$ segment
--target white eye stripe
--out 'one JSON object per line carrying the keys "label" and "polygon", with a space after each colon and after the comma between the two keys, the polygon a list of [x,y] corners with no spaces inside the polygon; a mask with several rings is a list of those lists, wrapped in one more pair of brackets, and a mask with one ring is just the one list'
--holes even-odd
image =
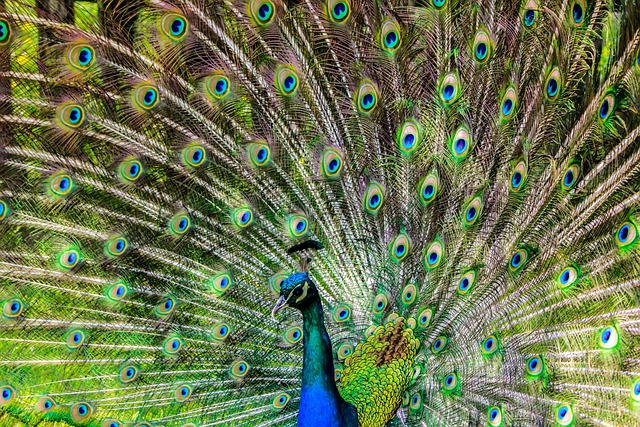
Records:
{"label": "white eye stripe", "polygon": [[301,301],[306,298],[308,291],[309,287],[308,282],[305,282],[304,284],[303,291],[302,295],[296,299],[296,303],[300,302]]}

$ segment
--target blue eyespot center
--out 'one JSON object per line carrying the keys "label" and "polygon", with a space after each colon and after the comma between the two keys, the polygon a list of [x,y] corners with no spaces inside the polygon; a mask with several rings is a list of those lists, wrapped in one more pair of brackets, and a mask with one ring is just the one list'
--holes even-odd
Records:
{"label": "blue eyespot center", "polygon": [[428,199],[428,198],[432,197],[435,191],[435,187],[431,184],[430,184],[426,186],[425,187],[423,191],[424,196]]}
{"label": "blue eyespot center", "polygon": [[76,256],[75,252],[70,252],[67,257],[67,263],[71,265],[72,264],[74,264],[77,259],[77,254]]}
{"label": "blue eyespot center", "polygon": [[456,154],[463,154],[466,149],[467,145],[467,141],[463,138],[459,138],[456,142],[454,147]]}
{"label": "blue eyespot center", "polygon": [[120,297],[120,296],[124,295],[125,290],[123,286],[117,286],[116,291],[116,296]]}
{"label": "blue eyespot center", "polygon": [[13,315],[14,314],[18,312],[21,307],[21,305],[19,302],[15,301],[11,303],[10,310]]}
{"label": "blue eyespot center", "polygon": [[197,163],[198,162],[203,158],[203,152],[202,150],[198,148],[199,149],[194,150],[192,156],[193,161]]}
{"label": "blue eyespot center", "polygon": [[145,93],[144,98],[144,104],[148,106],[153,104],[156,98],[156,91],[152,89],[148,89]]}
{"label": "blue eyespot center", "polygon": [[467,211],[466,217],[468,221],[472,221],[476,217],[477,213],[477,211],[475,207],[474,206],[470,206]]}
{"label": "blue eyespot center", "polygon": [[498,414],[499,413],[497,409],[492,409],[490,413],[490,417],[491,421],[493,421],[497,418]]}
{"label": "blue eyespot center", "polygon": [[171,25],[171,31],[172,35],[177,36],[181,35],[184,32],[185,28],[185,23],[183,19],[181,18],[175,18]]}
{"label": "blue eyespot center", "polygon": [[223,277],[220,281],[219,286],[222,290],[223,289],[227,287],[229,283],[229,279],[226,277]]}
{"label": "blue eyespot center", "polygon": [[370,198],[369,205],[371,208],[375,208],[379,205],[381,200],[379,195],[377,194],[375,194]]}
{"label": "blue eyespot center", "polygon": [[612,332],[611,328],[606,328],[602,333],[602,340],[604,344],[608,343],[611,338]]}
{"label": "blue eyespot center", "polygon": [[524,14],[524,22],[525,26],[530,27],[534,24],[535,20],[535,11],[530,9],[527,9]]}
{"label": "blue eyespot center", "polygon": [[392,32],[387,33],[385,37],[385,43],[388,48],[394,48],[398,43],[399,39],[398,34],[394,31],[390,31]]}
{"label": "blue eyespot center", "polygon": [[466,277],[462,279],[460,283],[460,289],[462,290],[466,290],[469,286],[470,283],[468,277],[467,279]]}
{"label": "blue eyespot center", "polygon": [[384,303],[381,301],[380,300],[377,304],[377,308],[380,309],[382,309],[384,307]]}
{"label": "blue eyespot center", "polygon": [[180,392],[182,396],[187,396],[189,391],[188,388],[184,387],[182,388],[181,388]]}
{"label": "blue eyespot center", "polygon": [[8,388],[3,388],[2,391],[2,395],[3,399],[7,400],[8,399],[11,397],[11,390]]}
{"label": "blue eyespot center", "polygon": [[575,179],[575,178],[573,170],[569,169],[566,173],[564,178],[564,182],[565,186],[570,186],[574,183]]}
{"label": "blue eyespot center", "polygon": [[449,386],[452,384],[453,380],[453,375],[452,377],[451,375],[446,378],[446,385]]}
{"label": "blue eyespot center", "polygon": [[519,171],[515,171],[512,178],[512,183],[513,187],[519,187],[522,181],[522,175]]}
{"label": "blue eyespot center", "polygon": [[520,265],[521,261],[522,258],[520,253],[516,253],[513,257],[511,263],[513,267],[516,267]]}
{"label": "blue eyespot center", "polygon": [[413,147],[415,143],[416,138],[415,135],[411,134],[408,134],[404,136],[403,141],[403,146],[407,149],[409,149]]}
{"label": "blue eyespot center", "polygon": [[51,401],[47,400],[46,400],[43,405],[45,409],[50,409],[52,405]]}
{"label": "blue eyespot center", "polygon": [[605,99],[602,103],[601,105],[600,112],[599,111],[600,118],[604,119],[608,116],[609,110],[609,100],[607,99]]}
{"label": "blue eyespot center", "polygon": [[119,252],[123,251],[125,247],[125,243],[123,239],[118,239],[116,243],[116,251]]}
{"label": "blue eyespot center", "polygon": [[640,381],[637,381],[634,387],[634,393],[637,397],[638,396],[640,395]]}
{"label": "blue eyespot center", "polygon": [[290,92],[295,88],[296,80],[294,76],[293,75],[289,75],[285,78],[284,83],[284,88],[286,92]]}
{"label": "blue eyespot center", "polygon": [[537,368],[538,364],[538,360],[535,358],[529,362],[529,369],[531,370],[535,370]]}
{"label": "blue eyespot center", "polygon": [[295,330],[292,335],[294,339],[298,339],[300,336],[300,332],[297,330]]}
{"label": "blue eyespot center", "polygon": [[397,246],[395,251],[396,255],[401,256],[405,253],[406,249],[405,245],[401,244]]}
{"label": "blue eyespot center", "polygon": [[245,224],[246,223],[249,221],[251,216],[249,212],[246,211],[242,214],[241,219],[241,223]]}
{"label": "blue eyespot center", "polygon": [[338,2],[333,6],[332,13],[334,17],[334,18],[339,20],[344,19],[347,14],[348,10],[348,5],[344,2]]}
{"label": "blue eyespot center", "polygon": [[178,349],[180,344],[178,340],[177,339],[173,339],[171,343],[171,348],[174,350]]}
{"label": "blue eyespot center", "polygon": [[271,16],[272,12],[272,7],[270,3],[266,2],[266,3],[262,4],[258,10],[258,15],[259,19],[263,21],[267,21]]}
{"label": "blue eyespot center", "polygon": [[75,107],[70,110],[69,116],[69,120],[72,124],[76,124],[80,121],[82,117],[82,113],[80,109],[76,107]]}
{"label": "blue eyespot center", "polygon": [[222,326],[219,331],[221,336],[223,336],[227,334],[228,328],[226,326]]}
{"label": "blue eyespot center", "polygon": [[556,95],[558,92],[558,83],[556,79],[554,78],[550,78],[547,85],[547,89],[548,95],[552,97]]}
{"label": "blue eyespot center", "polygon": [[438,258],[438,256],[436,252],[431,252],[429,255],[429,260],[430,264],[432,264],[436,262]]}
{"label": "blue eyespot center", "polygon": [[87,407],[84,405],[80,405],[78,408],[78,413],[81,415],[85,415],[87,412]]}
{"label": "blue eyespot center", "polygon": [[169,299],[165,301],[164,306],[165,310],[169,310],[171,309],[173,305],[173,301]]}
{"label": "blue eyespot center", "polygon": [[486,43],[482,42],[476,45],[475,53],[477,58],[480,60],[482,60],[486,58],[488,52],[488,48]]}
{"label": "blue eyespot center", "polygon": [[338,159],[334,158],[329,163],[328,168],[329,172],[334,173],[337,171],[340,165],[340,163]]}
{"label": "blue eyespot center", "polygon": [[629,236],[630,226],[625,224],[620,229],[618,235],[620,242],[625,243],[627,240]]}
{"label": "blue eyespot center", "polygon": [[568,413],[568,409],[566,406],[562,406],[558,411],[558,416],[561,420],[565,418]]}
{"label": "blue eyespot center", "polygon": [[438,350],[442,345],[442,341],[443,340],[439,339],[435,341],[434,345],[434,349]]}
{"label": "blue eyespot center", "polygon": [[374,104],[375,100],[373,94],[367,93],[369,94],[365,94],[362,98],[361,104],[363,109],[368,110],[372,108]]}
{"label": "blue eyespot center", "polygon": [[92,54],[91,50],[87,48],[84,48],[80,50],[80,52],[78,58],[80,65],[85,66],[89,64],[92,58]]}
{"label": "blue eyespot center", "polygon": [[412,293],[411,292],[407,292],[405,295],[405,299],[407,300],[411,300],[412,296]]}
{"label": "blue eyespot center", "polygon": [[227,87],[227,83],[225,79],[221,78],[216,82],[215,87],[215,92],[217,95],[221,95],[222,94],[226,91]]}
{"label": "blue eyespot center", "polygon": [[62,178],[59,182],[59,184],[58,184],[61,191],[64,191],[69,188],[70,182],[68,178]]}
{"label": "blue eyespot center", "polygon": [[302,220],[300,220],[296,225],[296,231],[298,232],[302,232],[306,227],[306,221]]}
{"label": "blue eyespot center", "polygon": [[188,223],[186,218],[181,218],[178,225],[179,230],[181,231],[187,228],[187,223]]}
{"label": "blue eyespot center", "polygon": [[455,92],[455,88],[452,84],[449,84],[445,85],[442,91],[443,97],[445,101],[449,101],[454,98]]}
{"label": "blue eyespot center", "polygon": [[140,168],[138,164],[134,163],[130,166],[129,170],[129,174],[132,178],[133,177],[137,176],[140,170]]}
{"label": "blue eyespot center", "polygon": [[492,349],[494,344],[494,339],[492,338],[490,338],[485,341],[485,346],[484,344],[485,350],[487,350],[488,351]]}
{"label": "blue eyespot center", "polygon": [[244,363],[241,363],[240,365],[239,363],[238,370],[241,374],[242,373],[246,370],[246,365]]}
{"label": "blue eyespot center", "polygon": [[561,283],[563,284],[567,284],[570,278],[570,272],[568,269],[564,271],[561,276]]}
{"label": "blue eyespot center", "polygon": [[503,115],[507,116],[512,112],[513,106],[513,102],[511,99],[507,99],[503,102],[503,106],[502,109]]}
{"label": "blue eyespot center", "polygon": [[581,23],[584,17],[584,14],[582,6],[579,3],[575,3],[572,10],[574,22],[577,23]]}
{"label": "blue eyespot center", "polygon": [[343,319],[347,317],[348,313],[346,310],[342,310],[339,314],[339,318]]}
{"label": "blue eyespot center", "polygon": [[267,152],[266,148],[263,147],[258,150],[256,157],[259,162],[264,162],[267,157]]}

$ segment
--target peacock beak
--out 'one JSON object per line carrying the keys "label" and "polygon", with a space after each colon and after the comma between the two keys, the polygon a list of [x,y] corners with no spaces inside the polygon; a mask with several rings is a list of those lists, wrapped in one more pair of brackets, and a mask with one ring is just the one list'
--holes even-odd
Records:
{"label": "peacock beak", "polygon": [[272,311],[272,317],[275,318],[275,316],[279,311],[288,306],[288,300],[284,296],[280,296],[275,305]]}

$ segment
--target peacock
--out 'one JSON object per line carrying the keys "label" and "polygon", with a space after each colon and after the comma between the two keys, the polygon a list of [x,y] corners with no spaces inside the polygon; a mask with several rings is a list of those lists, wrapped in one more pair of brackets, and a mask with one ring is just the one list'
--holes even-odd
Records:
{"label": "peacock", "polygon": [[453,427],[640,426],[640,0],[0,0],[0,427]]}

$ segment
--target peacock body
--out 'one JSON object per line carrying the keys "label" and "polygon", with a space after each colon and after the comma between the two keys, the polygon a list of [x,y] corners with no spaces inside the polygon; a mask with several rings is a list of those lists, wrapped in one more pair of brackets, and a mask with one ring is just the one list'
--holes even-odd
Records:
{"label": "peacock body", "polygon": [[640,210],[640,5],[637,0],[486,1],[212,0],[141,1],[0,0],[0,425],[25,427],[396,426],[640,426]]}

